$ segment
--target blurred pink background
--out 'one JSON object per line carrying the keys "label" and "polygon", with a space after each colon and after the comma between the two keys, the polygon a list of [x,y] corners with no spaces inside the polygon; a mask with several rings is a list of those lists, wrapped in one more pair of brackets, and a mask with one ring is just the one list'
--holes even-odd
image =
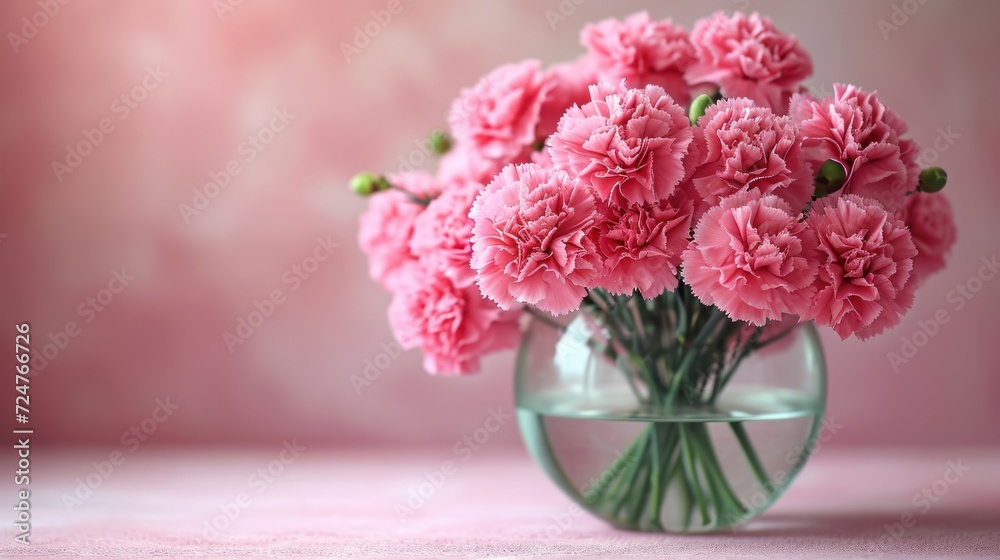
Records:
{"label": "blurred pink background", "polygon": [[[948,269],[922,286],[915,306],[898,328],[865,344],[824,334],[830,375],[829,416],[844,426],[829,444],[1000,444],[1000,370],[997,343],[1000,277],[970,284],[972,299],[953,291],[1000,251],[1000,199],[995,168],[1000,119],[992,100],[1000,85],[998,68],[1000,4],[989,0],[960,2],[903,0],[832,2],[740,0],[677,2],[534,1],[401,3],[400,13],[384,18],[389,2],[245,2],[220,12],[227,2],[69,2],[32,34],[21,30],[41,7],[33,0],[0,4],[1,29],[27,38],[0,48],[2,64],[0,223],[0,327],[12,340],[16,323],[31,321],[33,352],[52,355],[32,380],[32,420],[38,439],[50,443],[114,444],[167,397],[180,408],[149,438],[154,443],[269,444],[291,436],[313,445],[448,444],[482,424],[490,407],[512,407],[512,353],[491,359],[481,375],[460,379],[433,378],[421,372],[419,354],[381,355],[392,339],[385,316],[388,296],[369,280],[356,241],[357,217],[366,204],[349,193],[346,180],[358,170],[395,170],[433,128],[443,127],[446,110],[457,91],[501,63],[532,57],[551,63],[578,56],[578,31],[584,23],[643,9],[686,25],[717,9],[760,10],[799,38],[815,59],[814,91],[831,92],[834,81],[849,81],[874,90],[910,123],[912,137],[929,149],[924,161],[946,167],[960,235]],[[285,298],[244,342],[228,348],[223,336],[279,288]],[[894,368],[887,357],[943,310],[948,319],[904,365]],[[356,390],[350,377],[362,375],[368,363],[384,366],[376,380]],[[218,192],[204,185],[223,175],[232,159],[240,168]],[[330,258],[310,263],[309,257],[322,245],[335,245]],[[517,430],[507,428],[496,437],[516,445]],[[124,287],[113,281],[116,272],[130,278]],[[66,150],[83,147],[78,161]],[[307,267],[294,283],[295,265]]]}

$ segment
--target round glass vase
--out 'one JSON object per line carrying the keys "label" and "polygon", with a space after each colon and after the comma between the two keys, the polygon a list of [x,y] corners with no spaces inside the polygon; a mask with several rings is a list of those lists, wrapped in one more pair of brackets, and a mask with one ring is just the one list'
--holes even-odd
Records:
{"label": "round glass vase", "polygon": [[[559,319],[536,315],[525,333],[516,364],[516,398],[518,423],[526,446],[553,481],[582,508],[622,529],[663,532],[703,532],[737,528],[769,507],[789,486],[815,445],[826,400],[825,366],[821,345],[812,323],[776,322],[759,329],[729,321],[724,316],[692,324],[685,337],[666,319],[660,327],[624,332],[627,319],[616,326],[606,311],[585,309]],[[645,321],[659,324],[657,313],[676,318],[676,313],[643,307]]]}

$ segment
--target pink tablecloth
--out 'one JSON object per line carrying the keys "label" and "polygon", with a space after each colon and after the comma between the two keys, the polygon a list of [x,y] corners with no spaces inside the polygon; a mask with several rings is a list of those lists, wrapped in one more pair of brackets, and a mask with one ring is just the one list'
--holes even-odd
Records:
{"label": "pink tablecloth", "polygon": [[[609,556],[818,558],[947,556],[954,557],[1000,557],[1000,450],[951,449],[920,451],[820,449],[788,493],[770,511],[738,532],[693,536],[649,535],[617,531],[577,511],[520,449],[484,449],[456,467],[409,515],[400,514],[409,494],[446,460],[455,459],[450,449],[336,452],[307,448],[294,454],[277,443],[272,450],[139,449],[108,469],[108,450],[36,451],[32,459],[31,546],[14,545],[10,521],[3,519],[1,557],[84,555],[130,558],[199,556],[218,557],[515,557]],[[926,512],[913,499],[926,486],[937,499]],[[950,463],[963,465],[964,475],[941,484]],[[4,504],[14,503],[15,491],[10,480],[2,487]],[[905,512],[913,514],[909,528],[900,523]],[[13,519],[9,504],[2,509]]]}

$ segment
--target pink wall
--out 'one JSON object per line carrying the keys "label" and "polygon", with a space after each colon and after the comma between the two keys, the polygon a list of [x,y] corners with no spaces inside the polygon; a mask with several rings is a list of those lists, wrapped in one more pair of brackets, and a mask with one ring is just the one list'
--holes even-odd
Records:
{"label": "pink wall", "polygon": [[[31,320],[36,351],[74,320],[80,330],[33,381],[32,419],[40,438],[60,442],[114,442],[167,396],[181,407],[150,439],[157,442],[267,442],[290,436],[330,444],[451,441],[481,425],[490,406],[511,406],[511,355],[491,360],[482,376],[455,380],[421,374],[417,353],[379,359],[382,344],[392,341],[384,313],[389,298],[369,282],[354,237],[362,202],[348,193],[345,182],[356,170],[393,168],[431,128],[440,127],[453,94],[499,63],[535,56],[551,63],[578,55],[577,32],[583,23],[649,6],[654,16],[671,16],[686,25],[715,9],[756,8],[798,35],[815,59],[814,88],[829,92],[833,81],[851,81],[872,89],[909,121],[915,139],[932,147],[941,130],[953,132],[954,143],[939,140],[938,164],[947,168],[961,235],[948,270],[923,285],[915,307],[899,328],[866,344],[825,336],[831,373],[829,414],[843,427],[832,443],[915,444],[1000,443],[1000,371],[997,340],[1000,280],[974,281],[983,259],[1000,254],[1000,200],[996,168],[1000,114],[992,108],[1000,74],[997,69],[999,4],[989,0],[960,2],[897,0],[896,29],[884,37],[877,21],[892,21],[894,1],[796,2],[741,0],[690,3],[558,1],[404,3],[383,27],[370,12],[385,9],[390,2],[245,2],[220,17],[209,2],[67,4],[24,43],[0,48],[2,60],[0,242],[0,325],[13,339],[15,322]],[[269,293],[280,288],[285,299],[247,341],[230,351],[222,338]],[[949,318],[909,362],[894,371],[886,357],[936,315]],[[236,159],[240,172],[189,221],[178,208]],[[103,122],[108,131],[75,168],[58,176],[52,165]],[[39,6],[33,0],[0,3],[0,30],[18,32]],[[316,251],[320,237],[338,246],[294,291],[287,271]],[[134,278],[99,312],[85,309],[122,267]],[[375,382],[355,393],[349,376],[362,373],[367,359],[389,364]],[[347,61],[341,45],[367,26],[378,33]],[[956,284],[982,289],[959,310]],[[260,150],[240,144],[258,133],[272,141]],[[272,110],[283,108],[295,116],[272,121]],[[499,436],[516,443],[513,426]],[[563,22],[545,16],[565,9]],[[130,108],[120,96],[136,94]]]}

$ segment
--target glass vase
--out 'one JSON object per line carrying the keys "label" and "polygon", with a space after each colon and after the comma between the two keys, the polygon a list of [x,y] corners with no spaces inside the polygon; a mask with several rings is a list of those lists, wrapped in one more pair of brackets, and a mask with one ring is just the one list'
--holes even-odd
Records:
{"label": "glass vase", "polygon": [[761,328],[728,320],[717,308],[705,306],[680,290],[649,301],[592,293],[582,310],[559,319],[535,313],[518,354],[516,377],[517,420],[527,447],[552,480],[584,509],[618,527],[633,530],[667,532],[703,532],[737,528],[770,506],[791,483],[815,444],[827,396],[822,348],[812,323],[772,322]]}

